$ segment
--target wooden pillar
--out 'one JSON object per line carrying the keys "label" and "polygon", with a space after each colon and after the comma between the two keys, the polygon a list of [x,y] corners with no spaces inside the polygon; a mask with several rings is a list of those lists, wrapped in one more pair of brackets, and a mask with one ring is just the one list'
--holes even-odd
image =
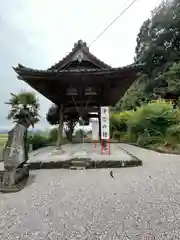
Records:
{"label": "wooden pillar", "polygon": [[73,120],[70,120],[70,127],[69,125],[70,134],[69,139],[71,143],[72,141],[72,137],[74,128],[73,127]]}
{"label": "wooden pillar", "polygon": [[100,113],[98,117],[99,123],[99,138],[101,144],[101,120]]}
{"label": "wooden pillar", "polygon": [[64,118],[63,114],[64,116],[63,109],[63,104],[60,105],[59,117],[59,121],[58,132],[57,147],[60,148],[61,148],[63,137],[63,120]]}
{"label": "wooden pillar", "polygon": [[74,128],[73,127],[73,120],[71,119],[68,123],[66,135],[68,140],[71,142],[72,142],[72,136]]}

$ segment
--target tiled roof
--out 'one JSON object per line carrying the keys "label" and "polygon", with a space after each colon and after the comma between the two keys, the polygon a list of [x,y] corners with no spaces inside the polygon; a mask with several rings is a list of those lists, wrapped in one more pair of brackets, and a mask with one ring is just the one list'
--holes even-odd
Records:
{"label": "tiled roof", "polygon": [[144,67],[141,65],[139,65],[133,64],[122,67],[116,68],[108,68],[96,69],[98,68],[90,69],[76,69],[58,70],[56,69],[40,70],[28,68],[24,66],[19,64],[18,67],[14,68],[13,69],[19,74],[24,72],[35,73],[49,74],[60,73],[106,73],[116,71],[137,70],[135,69],[140,70]]}
{"label": "tiled roof", "polygon": [[89,49],[86,42],[84,42],[81,40],[80,40],[76,43],[75,43],[73,48],[72,51],[61,60],[57,63],[50,67],[48,70],[53,70],[58,69],[60,70],[67,62],[71,60],[71,58],[77,51],[81,49],[81,51],[85,53],[92,61],[93,62],[98,65],[99,65],[100,68],[110,68],[112,67],[108,65],[97,58],[92,54],[89,51]]}

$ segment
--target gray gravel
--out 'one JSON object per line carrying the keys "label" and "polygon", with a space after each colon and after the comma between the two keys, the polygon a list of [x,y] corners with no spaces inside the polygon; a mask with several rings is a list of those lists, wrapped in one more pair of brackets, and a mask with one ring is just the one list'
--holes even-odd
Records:
{"label": "gray gravel", "polygon": [[90,240],[99,239],[133,239],[146,239],[144,234],[152,234],[157,239],[165,240],[163,239],[173,240],[180,239],[180,175],[179,171],[180,167],[180,156],[158,154],[151,151],[141,149],[127,145],[121,143],[120,147],[133,153],[143,160],[145,166],[134,168],[119,169],[114,170],[115,181],[109,175],[109,170],[105,169],[79,171],[61,170],[42,170],[33,172],[28,185],[25,189],[18,193],[8,194],[0,194],[0,239],[20,239],[24,240],[29,239],[33,240],[58,239],[86,239]]}

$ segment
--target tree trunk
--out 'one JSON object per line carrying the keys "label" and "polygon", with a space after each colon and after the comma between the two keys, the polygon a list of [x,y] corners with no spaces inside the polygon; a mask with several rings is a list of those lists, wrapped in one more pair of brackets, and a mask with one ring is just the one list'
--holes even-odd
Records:
{"label": "tree trunk", "polygon": [[69,129],[70,133],[69,134],[69,139],[71,143],[72,141],[72,136],[74,128],[73,127],[73,121],[71,120],[69,125]]}
{"label": "tree trunk", "polygon": [[66,133],[66,136],[69,142],[72,142],[72,136],[74,129],[74,125],[72,120],[70,120],[67,124],[67,129],[65,133]]}
{"label": "tree trunk", "polygon": [[58,132],[57,147],[60,148],[61,148],[62,144],[63,136],[63,104],[61,104],[59,114],[59,123]]}
{"label": "tree trunk", "polygon": [[29,144],[28,146],[28,129],[26,129],[24,136],[24,144],[25,158],[25,162],[29,161],[28,160]]}

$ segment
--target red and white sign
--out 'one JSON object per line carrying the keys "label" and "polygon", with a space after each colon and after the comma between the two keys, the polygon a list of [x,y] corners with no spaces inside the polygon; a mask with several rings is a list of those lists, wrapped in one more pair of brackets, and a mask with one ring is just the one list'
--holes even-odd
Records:
{"label": "red and white sign", "polygon": [[101,107],[101,139],[105,140],[109,140],[110,136],[109,123],[109,107],[103,107],[105,106]]}
{"label": "red and white sign", "polygon": [[106,153],[108,153],[110,156],[110,129],[109,124],[110,126],[109,121],[109,107],[101,107],[101,154]]}

